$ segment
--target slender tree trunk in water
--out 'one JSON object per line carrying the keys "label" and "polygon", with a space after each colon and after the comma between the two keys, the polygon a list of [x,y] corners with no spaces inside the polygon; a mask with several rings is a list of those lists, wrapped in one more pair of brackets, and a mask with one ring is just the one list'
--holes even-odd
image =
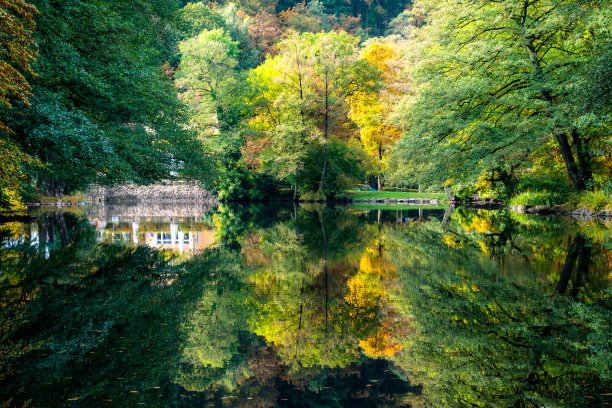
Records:
{"label": "slender tree trunk in water", "polygon": [[298,189],[299,174],[300,166],[299,161],[296,166],[296,173],[294,189],[294,193],[293,198],[294,202],[297,201]]}
{"label": "slender tree trunk in water", "polygon": [[575,299],[581,284],[582,276],[588,274],[589,259],[591,250],[591,246],[584,245],[579,253],[578,262],[575,275],[572,281],[571,289],[569,295]]}
{"label": "slender tree trunk in water", "polygon": [[369,12],[369,8],[368,4],[364,2],[364,29],[366,29],[368,28],[369,20],[368,22]]}
{"label": "slender tree trunk in water", "polygon": [[450,218],[452,212],[454,208],[454,204],[451,204],[446,210],[444,215],[442,224],[443,226],[447,224],[447,223]]}
{"label": "slender tree trunk in water", "polygon": [[325,320],[325,331],[327,335],[328,329],[328,268],[327,264],[326,245],[326,236],[325,232],[324,219],[322,213],[320,221],[322,231],[323,243],[323,255],[324,267],[325,289],[325,315],[326,313]]}
{"label": "slender tree trunk in water", "polygon": [[321,191],[323,194],[325,172],[326,170],[326,153],[328,134],[328,122],[329,118],[328,107],[328,71],[326,67],[325,72],[325,105],[324,128],[324,135],[323,158],[323,164],[321,178]]}
{"label": "slender tree trunk in water", "polygon": [[[296,340],[295,357],[297,357],[299,346],[299,340],[301,332],[302,325],[303,309],[303,304],[300,304],[299,316],[298,327],[298,331],[296,335]],[[303,299],[304,286],[304,282],[302,280],[302,285],[300,293],[302,296],[299,298]]]}
{"label": "slender tree trunk in water", "polygon": [[48,241],[52,244],[55,243],[54,224],[54,220],[51,215],[52,214],[50,214],[45,217],[45,223],[47,226],[46,230],[47,232]]}
{"label": "slender tree trunk in water", "polygon": [[559,281],[555,290],[553,296],[564,293],[568,285],[574,265],[578,256],[582,254],[584,251],[586,240],[582,235],[577,235],[574,239],[570,248],[560,275]]}
{"label": "slender tree trunk in water", "polygon": [[41,219],[38,224],[39,240],[39,248],[44,248],[44,245],[45,247],[47,243],[48,229],[49,231],[48,223],[45,217],[41,218]]}
{"label": "slender tree trunk in water", "polygon": [[67,229],[64,214],[60,212],[56,213],[55,214],[55,222],[57,223],[62,247],[66,247],[67,246],[69,242]]}

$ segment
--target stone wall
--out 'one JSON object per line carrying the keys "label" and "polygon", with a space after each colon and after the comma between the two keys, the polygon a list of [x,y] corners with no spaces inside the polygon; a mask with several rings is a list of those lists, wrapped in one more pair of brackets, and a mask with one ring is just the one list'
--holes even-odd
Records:
{"label": "stone wall", "polygon": [[108,187],[93,185],[89,187],[87,195],[91,203],[117,202],[143,202],[186,201],[203,202],[213,204],[217,204],[217,198],[204,188],[198,183],[184,182],[162,182],[156,184],[145,186],[140,186],[131,184]]}

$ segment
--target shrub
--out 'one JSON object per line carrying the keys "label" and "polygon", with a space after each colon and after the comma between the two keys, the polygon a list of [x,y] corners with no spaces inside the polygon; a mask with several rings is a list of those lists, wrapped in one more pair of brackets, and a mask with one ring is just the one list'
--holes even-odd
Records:
{"label": "shrub", "polygon": [[529,205],[533,206],[540,205],[544,205],[549,206],[562,204],[566,200],[567,195],[562,193],[557,192],[543,191],[525,191],[513,197],[510,201],[510,205]]}
{"label": "shrub", "polygon": [[572,189],[565,177],[546,174],[529,174],[520,179],[516,187],[516,191],[520,192],[531,191],[546,191],[565,195],[569,195]]}
{"label": "shrub", "polygon": [[588,209],[594,212],[598,212],[605,209],[612,209],[612,196],[606,194],[601,190],[596,191],[589,191],[578,194],[575,195],[571,201],[577,201],[575,207],[582,209]]}
{"label": "shrub", "polygon": [[320,189],[315,192],[316,191],[308,191],[300,195],[300,200],[305,201],[311,201],[315,202],[326,201],[326,196]]}

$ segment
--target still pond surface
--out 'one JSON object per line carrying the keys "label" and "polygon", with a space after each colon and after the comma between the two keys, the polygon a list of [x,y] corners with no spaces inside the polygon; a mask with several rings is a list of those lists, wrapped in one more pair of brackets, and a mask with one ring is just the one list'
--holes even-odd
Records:
{"label": "still pond surface", "polygon": [[597,407],[612,404],[612,353],[610,330],[612,311],[612,225],[465,208],[399,207],[395,210],[320,205],[217,207],[178,205],[112,206],[36,214],[31,222],[0,224],[1,300],[0,406],[63,407],[129,406],[194,407]]}

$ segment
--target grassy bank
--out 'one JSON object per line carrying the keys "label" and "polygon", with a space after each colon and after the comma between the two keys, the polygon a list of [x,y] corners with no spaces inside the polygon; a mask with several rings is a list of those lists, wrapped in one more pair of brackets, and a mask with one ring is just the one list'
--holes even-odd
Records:
{"label": "grassy bank", "polygon": [[603,210],[612,210],[612,196],[605,194],[602,190],[577,193],[567,193],[563,192],[542,190],[543,191],[525,191],[515,196],[510,200],[509,205],[545,206],[556,207],[567,211],[577,209],[584,210],[588,210],[596,213]]}
{"label": "grassy bank", "polygon": [[449,204],[427,205],[420,205],[422,206],[415,205],[393,204],[371,204],[359,203],[355,203],[350,206],[351,208],[373,210],[390,210],[394,211],[413,210],[419,209],[430,210],[444,209],[448,208]]}
{"label": "grassy bank", "polygon": [[364,199],[429,199],[446,200],[449,198],[443,193],[429,193],[407,192],[376,191],[346,191],[345,194],[353,200]]}

